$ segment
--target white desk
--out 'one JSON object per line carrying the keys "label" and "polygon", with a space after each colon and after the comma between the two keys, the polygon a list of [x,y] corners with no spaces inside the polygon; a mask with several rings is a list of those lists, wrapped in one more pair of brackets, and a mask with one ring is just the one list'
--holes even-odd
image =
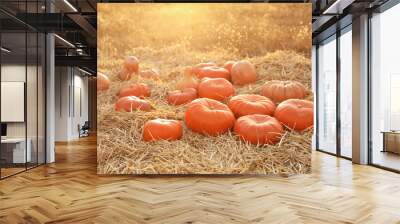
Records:
{"label": "white desk", "polygon": [[25,150],[25,138],[4,138],[6,139],[1,139],[1,141],[2,147],[7,146],[5,147],[10,147],[10,146],[14,147],[12,148],[13,154],[12,163],[20,163],[31,162],[31,148],[32,142],[30,138],[27,138],[27,142],[26,153]]}

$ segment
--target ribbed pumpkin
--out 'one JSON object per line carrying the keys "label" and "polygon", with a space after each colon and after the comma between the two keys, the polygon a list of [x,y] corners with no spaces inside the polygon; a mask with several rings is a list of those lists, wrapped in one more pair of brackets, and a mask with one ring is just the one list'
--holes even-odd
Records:
{"label": "ribbed pumpkin", "polygon": [[219,67],[215,66],[210,67],[210,66],[208,67],[204,67],[200,69],[197,75],[199,79],[206,78],[223,78],[227,80],[230,80],[230,72],[224,68]]}
{"label": "ribbed pumpkin", "polygon": [[192,88],[197,89],[198,87],[199,82],[197,78],[193,76],[191,68],[185,68],[183,77],[178,81],[176,87],[178,88],[176,89],[182,90],[188,88]]}
{"label": "ribbed pumpkin", "polygon": [[289,99],[284,101],[278,105],[275,111],[274,116],[282,123],[288,127],[295,130],[300,131],[309,128],[313,126],[313,102],[307,100],[295,99]]}
{"label": "ribbed pumpkin", "polygon": [[169,91],[168,93],[167,100],[170,105],[179,105],[183,104],[188,103],[197,98],[197,90],[193,88],[189,88],[182,90]]}
{"label": "ribbed pumpkin", "polygon": [[307,91],[304,85],[299,82],[295,81],[287,81],[273,80],[265,83],[262,88],[261,95],[265,96],[271,99],[276,102],[281,102],[287,99],[302,99],[306,96],[307,92]]}
{"label": "ribbed pumpkin", "polygon": [[137,57],[133,56],[126,56],[123,65],[123,67],[129,74],[136,73],[136,75],[139,71],[139,61]]}
{"label": "ribbed pumpkin", "polygon": [[155,80],[159,80],[159,72],[155,69],[147,69],[139,72],[139,76],[143,77],[142,78]]}
{"label": "ribbed pumpkin", "polygon": [[150,95],[150,88],[146,85],[148,84],[140,83],[135,83],[122,87],[120,90],[118,94],[119,97],[131,96],[142,97],[149,97]]}
{"label": "ribbed pumpkin", "polygon": [[237,119],[234,126],[234,132],[239,136],[241,140],[257,145],[270,144],[274,144],[278,142],[281,138],[284,131],[282,126],[278,120],[268,115],[252,114],[254,115],[249,115],[243,116]]}
{"label": "ribbed pumpkin", "polygon": [[118,75],[117,73],[119,79],[122,81],[130,80],[132,76],[133,73],[130,73],[126,68],[122,68],[118,73]]}
{"label": "ribbed pumpkin", "polygon": [[156,119],[148,121],[144,124],[143,131],[143,140],[146,141],[169,140],[170,141],[179,139],[182,137],[183,129],[181,121],[176,120],[162,119]]}
{"label": "ribbed pumpkin", "polygon": [[97,76],[97,91],[103,91],[109,89],[110,85],[110,81],[107,75],[100,73],[98,73]]}
{"label": "ribbed pumpkin", "polygon": [[239,85],[244,85],[255,82],[257,79],[257,74],[254,65],[249,62],[250,61],[243,60],[237,62],[233,64],[231,71],[231,79],[234,84]]}
{"label": "ribbed pumpkin", "polygon": [[198,75],[201,69],[205,67],[215,66],[217,65],[213,62],[207,62],[205,63],[200,63],[192,67],[191,72],[196,75]]}
{"label": "ribbed pumpkin", "polygon": [[226,105],[215,100],[205,98],[201,98],[195,100],[188,104],[187,108],[185,112],[185,122],[188,128],[195,132],[203,134],[212,136],[216,136],[224,133],[230,130],[233,126],[235,121],[235,117],[231,111]]}
{"label": "ribbed pumpkin", "polygon": [[227,61],[224,65],[223,67],[227,70],[229,71],[230,74],[231,72],[232,66],[237,62],[233,61]]}
{"label": "ribbed pumpkin", "polygon": [[237,117],[254,114],[258,114],[273,115],[274,112],[276,108],[275,103],[268,98],[260,95],[252,94],[241,94],[243,95],[238,95],[231,98],[228,104],[229,107],[235,115]]}
{"label": "ribbed pumpkin", "polygon": [[198,93],[199,97],[212,99],[220,101],[222,101],[230,97],[235,94],[235,90],[233,86],[230,82],[223,78],[206,78],[202,79],[198,87]]}
{"label": "ribbed pumpkin", "polygon": [[125,97],[119,98],[115,105],[115,110],[118,111],[122,111],[129,112],[137,110],[148,111],[149,111],[153,108],[152,107],[148,101],[141,99],[135,96],[127,96]]}

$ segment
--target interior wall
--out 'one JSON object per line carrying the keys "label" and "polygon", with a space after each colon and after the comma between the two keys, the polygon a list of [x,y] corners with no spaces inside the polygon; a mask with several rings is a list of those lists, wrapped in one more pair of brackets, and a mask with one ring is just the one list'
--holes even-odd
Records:
{"label": "interior wall", "polygon": [[68,67],[56,67],[55,70],[55,141],[68,141],[68,134],[69,130],[68,119],[70,115],[69,112],[69,86],[70,80]]}
{"label": "interior wall", "polygon": [[364,14],[356,18],[353,18],[352,25],[352,144],[352,159],[353,163],[362,164],[367,164],[368,162],[368,108],[368,64],[368,15]]}
{"label": "interior wall", "polygon": [[75,113],[75,117],[76,117],[74,125],[76,127],[75,130],[76,131],[74,135],[77,139],[79,137],[79,133],[77,127],[79,123],[80,126],[84,125],[85,122],[89,120],[89,93],[88,80],[89,78],[82,73],[80,72],[75,72],[75,86],[80,88],[81,90],[81,98],[80,96],[81,102],[80,101],[81,109],[81,113]]}
{"label": "interior wall", "polygon": [[[14,81],[25,82],[25,73],[26,75],[25,65],[11,64],[5,64],[1,66],[1,76],[2,74],[1,81]],[[25,137],[25,122],[7,122],[7,137]],[[36,88],[27,88],[27,102],[36,102]],[[36,113],[27,113],[27,120],[28,122],[37,120]],[[27,68],[28,74],[36,73],[36,66],[28,66]],[[36,86],[36,79],[32,79],[28,77],[28,85],[32,86]],[[42,106],[35,103],[26,104],[28,108],[29,107],[36,109],[37,106]],[[28,133],[31,133],[36,130],[36,124],[34,125],[28,125],[28,128],[31,128],[33,130],[28,130]]]}
{"label": "interior wall", "polygon": [[68,141],[79,138],[78,125],[82,126],[87,121],[89,116],[88,105],[88,77],[84,76],[80,71],[75,68],[69,67],[56,67],[55,75],[56,73],[55,81],[56,88],[55,95],[55,124],[56,126],[55,141]]}

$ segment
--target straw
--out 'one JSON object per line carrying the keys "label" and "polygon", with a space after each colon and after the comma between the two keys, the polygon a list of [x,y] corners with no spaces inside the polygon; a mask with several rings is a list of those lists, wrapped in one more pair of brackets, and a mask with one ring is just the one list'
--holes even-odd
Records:
{"label": "straw", "polygon": [[[217,137],[210,137],[195,133],[184,127],[184,134],[182,139],[177,141],[161,141],[149,143],[142,140],[142,129],[145,122],[152,119],[161,118],[184,120],[185,106],[172,106],[167,104],[166,97],[167,91],[175,89],[176,82],[182,77],[184,67],[201,62],[197,53],[189,54],[178,64],[171,55],[182,50],[182,46],[171,46],[155,51],[151,49],[135,48],[132,53],[141,57],[141,68],[153,68],[160,69],[160,80],[150,80],[135,76],[132,80],[123,82],[118,80],[116,74],[122,64],[122,60],[100,61],[101,66],[99,70],[109,75],[112,82],[111,88],[107,91],[98,93],[98,172],[102,174],[259,174],[290,175],[310,172],[311,160],[311,142],[312,130],[298,132],[286,129],[281,141],[275,145],[256,146],[241,141],[232,131]],[[248,93],[260,93],[263,83],[269,80],[296,80],[310,88],[311,78],[311,65],[308,57],[292,51],[277,51],[248,59],[255,65],[259,76],[257,82],[246,86],[235,86],[237,94]],[[143,82],[149,85],[152,91],[151,96],[147,98],[154,108],[151,112],[135,111],[130,113],[124,112],[116,112],[113,107],[117,99],[116,94],[121,86],[138,82]],[[209,59],[221,65],[230,58],[226,55],[208,51]],[[306,98],[312,100],[311,90]],[[158,64],[163,60],[163,65]]]}

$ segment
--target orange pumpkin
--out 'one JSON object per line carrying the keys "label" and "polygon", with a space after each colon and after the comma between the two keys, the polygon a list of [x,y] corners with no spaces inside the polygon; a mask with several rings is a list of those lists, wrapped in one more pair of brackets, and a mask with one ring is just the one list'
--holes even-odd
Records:
{"label": "orange pumpkin", "polygon": [[143,131],[143,140],[146,141],[169,140],[177,140],[181,138],[182,137],[183,129],[181,121],[176,120],[162,119],[156,119],[148,121],[144,124]]}
{"label": "orange pumpkin", "polygon": [[188,88],[181,91],[179,90],[172,91],[169,91],[168,94],[167,100],[170,105],[179,105],[187,103],[197,98],[197,90],[193,88]]}
{"label": "orange pumpkin", "polygon": [[137,57],[133,56],[127,56],[124,61],[123,66],[123,67],[129,74],[136,73],[136,75],[139,71],[139,61]]}
{"label": "orange pumpkin", "polygon": [[123,111],[130,112],[135,110],[150,111],[152,108],[148,101],[141,99],[135,96],[127,96],[125,97],[119,98],[115,105],[115,110],[118,111]]}
{"label": "orange pumpkin", "polygon": [[216,66],[216,64],[212,62],[208,62],[204,63],[200,63],[192,67],[191,72],[196,75],[198,75],[198,74],[202,68],[212,66]]}
{"label": "orange pumpkin", "polygon": [[278,120],[268,115],[252,114],[254,115],[249,115],[243,116],[237,119],[234,126],[234,132],[239,136],[241,140],[257,145],[272,144],[278,143],[282,136],[284,131],[282,126]]}
{"label": "orange pumpkin", "polygon": [[258,114],[273,115],[274,112],[276,108],[275,103],[268,98],[260,95],[252,94],[245,94],[241,95],[238,95],[231,98],[228,104],[229,107],[235,115],[237,117],[254,114]]}
{"label": "orange pumpkin", "polygon": [[144,77],[142,78],[148,79],[159,80],[159,74],[157,70],[153,69],[147,69],[139,72],[139,76]]}
{"label": "orange pumpkin", "polygon": [[257,79],[257,74],[254,65],[249,62],[250,61],[243,60],[239,61],[234,64],[233,65],[231,71],[231,79],[234,84],[239,85],[244,85],[255,82]]}
{"label": "orange pumpkin", "polygon": [[119,92],[118,95],[121,99],[121,97],[130,96],[135,96],[143,98],[144,97],[149,97],[150,95],[150,89],[146,84],[142,83],[134,83],[136,84],[132,84],[122,87]]}
{"label": "orange pumpkin", "polygon": [[231,111],[226,105],[215,100],[204,98],[200,98],[195,100],[188,104],[187,108],[185,112],[185,122],[188,128],[195,132],[200,133],[205,135],[216,136],[224,133],[230,130],[233,126],[235,121],[235,117]]}
{"label": "orange pumpkin", "polygon": [[202,79],[198,87],[198,93],[199,97],[206,98],[214,99],[215,100],[222,101],[230,97],[235,94],[235,90],[233,86],[230,82],[223,78],[205,78],[203,79]]}
{"label": "orange pumpkin", "polygon": [[262,88],[261,95],[263,95],[271,99],[276,102],[281,102],[287,99],[302,99],[306,96],[307,92],[307,91],[304,85],[299,82],[295,81],[287,81],[274,80],[266,82]]}
{"label": "orange pumpkin", "polygon": [[184,75],[182,79],[178,81],[177,86],[176,84],[177,89],[182,90],[188,88],[192,88],[197,89],[198,87],[199,82],[197,78],[193,76],[190,68],[186,68],[184,72]]}
{"label": "orange pumpkin", "polygon": [[204,67],[200,69],[197,75],[199,79],[206,78],[223,78],[227,80],[230,80],[230,72],[224,68],[219,67],[215,66],[207,66],[209,67]]}
{"label": "orange pumpkin", "polygon": [[227,61],[224,65],[223,67],[227,70],[229,71],[230,74],[231,72],[232,66],[237,62],[233,61]]}
{"label": "orange pumpkin", "polygon": [[107,75],[100,73],[98,73],[97,76],[97,91],[103,91],[109,89],[110,85],[110,81]]}
{"label": "orange pumpkin", "polygon": [[130,80],[132,76],[132,73],[129,73],[127,69],[126,68],[122,68],[118,73],[118,75],[117,73],[119,79],[122,81]]}
{"label": "orange pumpkin", "polygon": [[289,99],[284,101],[278,105],[275,111],[274,116],[282,123],[288,127],[295,130],[300,131],[309,128],[313,126],[313,117],[314,119],[313,110],[313,102],[305,100],[297,99]]}

